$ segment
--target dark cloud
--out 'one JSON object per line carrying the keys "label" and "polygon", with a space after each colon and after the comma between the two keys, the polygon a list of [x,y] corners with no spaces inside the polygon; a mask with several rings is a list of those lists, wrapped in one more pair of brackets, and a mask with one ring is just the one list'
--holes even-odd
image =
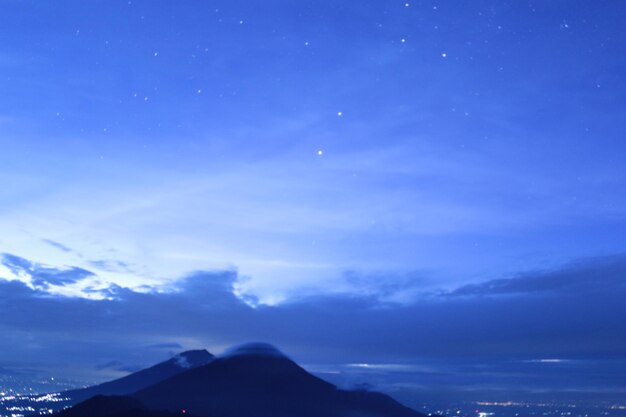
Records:
{"label": "dark cloud", "polygon": [[[568,265],[561,270],[516,278],[508,287],[502,284],[497,288],[525,288],[526,292],[516,290],[514,298],[483,297],[488,291],[470,291],[462,288],[452,293],[463,297],[445,296],[420,300],[408,305],[382,307],[375,296],[317,296],[282,305],[251,307],[233,294],[232,288],[238,277],[235,271],[199,272],[182,279],[172,291],[140,293],[118,286],[112,286],[101,293],[110,299],[101,301],[45,297],[42,290],[32,290],[18,282],[0,282],[0,298],[4,311],[12,313],[0,320],[0,324],[18,329],[61,333],[67,338],[69,329],[75,336],[100,334],[120,342],[137,337],[143,349],[147,344],[141,335],[158,335],[159,339],[193,338],[210,343],[235,343],[251,340],[266,340],[300,350],[306,355],[343,356],[352,360],[360,356],[365,360],[390,355],[400,358],[409,358],[417,355],[440,356],[520,355],[527,357],[561,357],[569,355],[616,355],[626,350],[626,336],[619,330],[626,322],[626,310],[623,306],[624,286],[618,279],[621,263],[610,257]],[[535,297],[537,282],[553,282],[544,286],[545,297]],[[564,277],[574,277],[566,286]],[[498,290],[495,294],[514,293]],[[494,287],[488,282],[486,288]]]}
{"label": "dark cloud", "polygon": [[[602,359],[626,360],[626,306],[626,289],[621,279],[623,256],[577,261],[558,270],[521,275],[514,279],[485,284],[482,291],[463,288],[446,295],[421,299],[407,305],[381,304],[375,296],[316,296],[281,305],[252,307],[234,295],[232,289],[239,277],[236,271],[197,272],[181,280],[168,292],[138,292],[118,286],[107,288],[105,300],[52,297],[40,289],[31,289],[21,282],[0,280],[0,330],[7,341],[1,349],[3,356],[41,361],[41,356],[58,363],[111,364],[113,351],[121,366],[126,363],[150,365],[166,358],[165,351],[231,345],[253,340],[274,343],[301,363],[422,363],[427,359],[437,361],[477,361],[486,358],[503,361],[514,358],[529,367],[532,363],[522,361],[545,358]],[[484,295],[515,294],[509,298]]]}
{"label": "dark cloud", "polygon": [[590,294],[615,289],[623,291],[626,285],[626,255],[616,255],[597,258],[582,259],[571,263],[558,270],[540,271],[522,274],[512,278],[493,280],[478,284],[463,286],[449,294],[455,296],[508,295],[551,293],[556,294]]}
{"label": "dark cloud", "polygon": [[30,277],[32,284],[36,287],[46,288],[51,285],[63,285],[75,283],[89,277],[96,276],[92,272],[78,267],[62,268],[48,267],[11,254],[0,254],[0,262],[15,274],[20,275],[25,275]]}

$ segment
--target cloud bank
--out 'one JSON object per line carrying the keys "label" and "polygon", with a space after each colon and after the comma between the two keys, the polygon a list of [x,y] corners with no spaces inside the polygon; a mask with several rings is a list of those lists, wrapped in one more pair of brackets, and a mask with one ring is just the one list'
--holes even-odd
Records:
{"label": "cloud bank", "polygon": [[[626,309],[623,304],[626,294],[626,256],[620,255],[575,261],[555,270],[521,274],[513,278],[494,280],[414,299],[409,303],[393,303],[377,297],[369,290],[362,295],[336,294],[318,294],[273,306],[259,305],[253,309],[250,302],[236,296],[233,289],[240,278],[236,270],[197,272],[178,280],[169,287],[140,292],[115,285],[96,291],[101,297],[97,300],[51,294],[47,290],[50,285],[67,285],[91,278],[91,272],[81,269],[43,267],[13,255],[4,255],[1,263],[16,275],[30,274],[30,280],[0,280],[0,330],[12,343],[2,348],[4,357],[18,357],[18,351],[33,359],[43,354],[50,358],[69,358],[106,363],[116,349],[126,353],[152,346],[173,349],[179,347],[209,347],[218,350],[228,345],[254,340],[267,341],[306,361],[365,363],[393,359],[397,362],[410,362],[422,357],[441,358],[495,357],[524,359],[623,357],[626,350]],[[389,287],[381,277],[382,288]]]}

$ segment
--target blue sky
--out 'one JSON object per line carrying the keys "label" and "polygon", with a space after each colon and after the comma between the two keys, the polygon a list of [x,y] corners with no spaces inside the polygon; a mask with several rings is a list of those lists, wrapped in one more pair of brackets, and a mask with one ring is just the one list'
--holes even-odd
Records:
{"label": "blue sky", "polygon": [[[626,224],[624,118],[626,109],[624,5],[618,1],[487,2],[389,1],[93,1],[0,1],[0,237],[2,302],[11,307],[20,293],[40,315],[55,302],[95,309],[138,302],[119,294],[183,295],[190,275],[228,274],[228,288],[252,316],[257,309],[310,308],[329,302],[357,323],[408,321],[408,332],[433,332],[435,328],[421,327],[413,309],[427,303],[431,320],[454,329],[464,318],[451,319],[433,307],[459,297],[488,312],[494,299],[543,300],[562,321],[547,326],[542,315],[514,316],[526,330],[550,328],[553,336],[513,351],[503,347],[500,356],[529,360],[572,355],[582,359],[606,355],[622,360],[626,341],[609,335],[626,323],[624,307],[611,302],[570,310],[571,296],[623,294]],[[0,323],[19,345],[37,336],[50,361],[62,358],[62,326],[53,332],[34,333],[35,321],[16,325],[10,313]],[[247,339],[245,332],[234,335],[216,327],[209,336],[195,327],[178,336],[165,324],[161,332],[170,344],[222,346]],[[276,343],[284,342],[312,362],[331,359],[303,348],[314,341],[291,336],[297,332],[279,320],[272,325],[290,330],[249,335]],[[358,337],[338,343],[318,342],[338,356],[360,355]],[[414,341],[398,358],[404,361],[436,354]],[[566,318],[583,310],[591,321],[576,334]],[[194,315],[219,299],[210,293],[202,300],[192,299]],[[141,344],[120,339],[114,343],[121,358],[126,354]],[[496,349],[459,352],[469,359],[499,353]],[[578,350],[567,347],[577,339],[595,341]],[[492,322],[492,329],[509,338],[503,322]],[[77,340],[96,337],[86,330],[72,337]],[[469,343],[440,335],[439,343]],[[5,347],[7,361],[18,354]],[[369,354],[380,359],[384,346]]]}

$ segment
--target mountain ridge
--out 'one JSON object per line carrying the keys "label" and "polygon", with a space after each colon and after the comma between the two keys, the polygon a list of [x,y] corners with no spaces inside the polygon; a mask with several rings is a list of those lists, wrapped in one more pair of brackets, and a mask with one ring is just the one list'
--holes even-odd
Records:
{"label": "mountain ridge", "polygon": [[127,395],[171,377],[177,374],[193,368],[207,364],[216,357],[203,348],[198,350],[191,350],[182,352],[167,360],[117,379],[93,386],[85,388],[64,391],[60,394],[65,398],[70,398],[72,403],[76,403],[97,395]]}
{"label": "mountain ridge", "polygon": [[44,394],[16,395],[10,398],[6,397],[0,402],[0,416],[13,415],[15,409],[28,409],[36,407],[38,414],[44,413],[57,412],[71,406],[76,405],[95,396],[112,395],[124,396],[130,394],[180,373],[205,364],[214,359],[214,355],[203,349],[201,350],[191,350],[180,353],[167,360],[117,379],[100,384],[88,387]]}
{"label": "mountain ridge", "polygon": [[[403,405],[388,395],[364,390],[344,390],[308,372],[274,346],[263,343],[250,343],[231,348],[216,357],[205,351],[198,351],[202,362],[210,356],[210,360],[203,364],[193,361],[186,363],[192,354],[186,352],[136,374],[149,376],[154,369],[170,369],[174,367],[181,371],[125,395],[96,395],[56,414],[59,417],[289,417],[424,417],[425,415]],[[143,383],[147,380],[132,374],[124,378],[78,391],[82,396],[92,392],[128,388],[136,378]],[[181,370],[181,363],[190,367]]]}
{"label": "mountain ridge", "polygon": [[179,374],[132,394],[149,409],[177,412],[184,410],[198,416],[209,417],[298,417],[420,417],[424,415],[402,405],[386,394],[363,391],[352,391],[339,389],[334,385],[308,372],[273,346],[265,344],[247,344],[227,352],[210,363]]}

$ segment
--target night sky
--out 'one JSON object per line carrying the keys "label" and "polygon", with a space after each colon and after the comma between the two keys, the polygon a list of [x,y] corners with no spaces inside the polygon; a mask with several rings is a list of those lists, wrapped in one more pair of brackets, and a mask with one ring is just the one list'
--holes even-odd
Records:
{"label": "night sky", "polygon": [[405,398],[523,398],[535,395],[569,398],[623,398],[626,394],[626,161],[626,3],[620,0],[483,1],[307,0],[150,1],[0,0],[0,333],[0,374],[96,381],[163,360],[175,351],[203,347],[217,354],[232,344],[255,340],[272,343],[312,370],[344,384],[367,383]]}

